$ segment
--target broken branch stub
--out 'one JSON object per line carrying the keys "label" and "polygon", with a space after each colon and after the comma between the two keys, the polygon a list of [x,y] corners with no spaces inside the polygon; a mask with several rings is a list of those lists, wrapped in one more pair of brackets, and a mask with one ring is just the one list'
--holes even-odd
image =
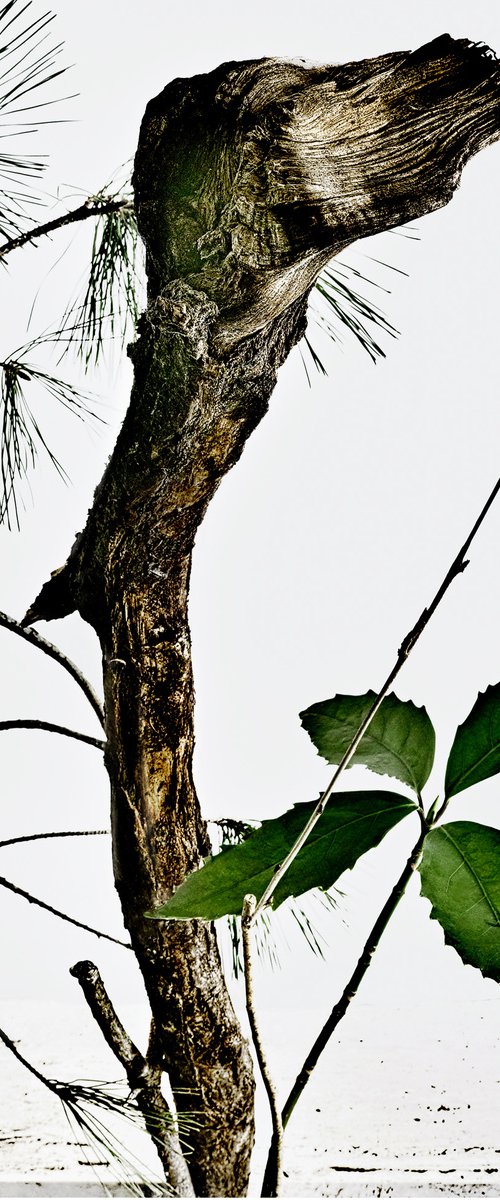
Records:
{"label": "broken branch stub", "polygon": [[220,312],[214,330],[214,344],[223,352],[247,335],[266,326],[293,301],[306,294],[323,265],[351,241],[416,218],[448,202],[457,184],[464,161],[498,135],[499,70],[492,53],[465,40],[454,41],[446,34],[414,53],[396,53],[341,66],[314,66],[275,59],[225,64],[208,75],[172,82],[146,107],[135,165],[134,182],[139,225],[148,249],[150,292],[156,296],[172,279],[181,278],[216,302]]}
{"label": "broken branch stub", "polygon": [[[77,608],[93,625],[100,621],[96,606],[103,593],[103,568],[112,542],[135,517],[135,507],[163,481],[162,512],[168,494],[185,508],[197,504],[196,528],[222,475],[239,456],[246,438],[265,412],[280,363],[304,331],[306,297],[323,265],[352,241],[422,216],[450,201],[466,160],[500,135],[500,67],[489,48],[444,35],[414,52],[399,52],[344,65],[316,66],[276,59],[224,64],[209,74],[174,80],[148,104],[141,128],[133,175],[139,227],[147,249],[149,303],[133,353],[136,381],[125,422],[110,463],[95,496],[86,529],[77,538],[67,563],[52,576],[26,615],[25,622],[63,616]],[[210,447],[226,443],[227,422],[233,423],[236,387],[244,426],[214,463]],[[202,426],[205,449],[183,435]],[[179,466],[185,470],[182,488],[178,489]]]}

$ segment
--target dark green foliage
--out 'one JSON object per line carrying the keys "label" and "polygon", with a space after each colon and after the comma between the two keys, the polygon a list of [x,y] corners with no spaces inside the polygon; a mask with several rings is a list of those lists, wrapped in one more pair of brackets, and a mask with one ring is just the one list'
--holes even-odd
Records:
{"label": "dark green foliage", "polygon": [[488,686],[484,693],[479,693],[477,700],[465,721],[458,727],[446,768],[445,789],[445,797],[450,797],[500,772],[500,684]]}
{"label": "dark green foliage", "polygon": [[[424,707],[418,708],[410,701],[402,701],[393,693],[385,698],[353,756],[350,765],[363,764],[378,774],[393,776],[409,786],[418,794],[428,779],[433,764],[435,748],[435,731]],[[361,696],[336,695],[331,699],[314,704],[300,714],[301,721],[318,751],[330,764],[338,765],[376,698],[375,692],[370,691]]]}
{"label": "dark green foliage", "polygon": [[500,830],[471,822],[459,821],[433,829],[425,840],[422,861],[419,868],[423,894],[432,904],[431,917],[437,919],[443,927],[446,941],[455,948],[465,963],[476,967],[486,976],[500,982]]}
{"label": "dark green foliage", "polygon": [[[245,894],[252,893],[259,899],[278,865],[293,846],[316,805],[308,803],[298,805],[278,818],[266,821],[240,845],[230,847],[208,861],[202,869],[191,874],[168,902],[147,915],[156,918],[189,919],[197,916],[210,920],[230,913],[241,914]],[[379,844],[386,833],[409,813],[415,811],[415,804],[406,797],[386,791],[338,793],[331,801],[305,844],[274,893],[272,903],[275,908],[290,896],[298,896],[314,887],[327,889],[368,850]]]}

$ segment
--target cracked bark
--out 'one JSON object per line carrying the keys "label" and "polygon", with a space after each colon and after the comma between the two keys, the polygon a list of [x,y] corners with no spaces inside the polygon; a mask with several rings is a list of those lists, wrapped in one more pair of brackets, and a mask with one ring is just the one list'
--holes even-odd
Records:
{"label": "cracked bark", "polygon": [[204,1114],[189,1168],[198,1195],[244,1195],[253,1136],[253,1082],[248,1050],[227,997],[213,929],[203,922],[147,922],[142,913],[163,901],[208,850],[208,840],[192,780],[193,692],[187,605],[192,547],[198,526],[223,475],[238,460],[247,438],[265,413],[279,367],[305,330],[307,293],[324,264],[353,240],[419,217],[450,200],[466,160],[500,135],[500,65],[488,49],[445,35],[414,53],[401,52],[342,66],[314,66],[272,59],[225,64],[209,74],[172,82],[146,107],[133,175],[138,219],[147,250],[149,302],[131,352],[135,375],[130,404],[115,450],[66,564],[51,577],[26,615],[25,623],[78,611],[97,631],[103,650],[108,772],[111,780],[114,871],[125,920],[148,990],[155,1026],[153,1064],[167,1069],[173,1088],[192,1088],[191,1106]]}

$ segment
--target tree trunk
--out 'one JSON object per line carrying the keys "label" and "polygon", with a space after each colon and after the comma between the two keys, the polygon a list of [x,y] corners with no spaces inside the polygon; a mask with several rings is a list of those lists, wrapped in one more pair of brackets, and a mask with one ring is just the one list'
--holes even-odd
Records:
{"label": "tree trunk", "polygon": [[245,1195],[253,1136],[253,1081],[249,1054],[226,992],[214,931],[205,922],[150,922],[143,913],[164,901],[210,849],[192,780],[193,688],[187,608],[191,555],[196,531],[220,480],[241,454],[246,440],[266,411],[278,368],[304,331],[307,294],[324,264],[353,240],[419,217],[449,201],[465,160],[500,134],[499,66],[489,50],[444,36],[413,54],[399,53],[341,66],[311,66],[272,59],[224,65],[208,75],[172,82],[148,105],[141,129],[134,176],[138,221],[147,249],[149,300],[132,353],[135,377],[129,410],[84,529],[63,568],[52,576],[28,613],[25,622],[62,616],[76,609],[96,629],[103,649],[108,771],[111,779],[114,871],[125,920],[146,984],[154,1020],[153,1065],[166,1068],[173,1088],[193,1090],[178,1103],[203,1113],[189,1165],[198,1195]]}

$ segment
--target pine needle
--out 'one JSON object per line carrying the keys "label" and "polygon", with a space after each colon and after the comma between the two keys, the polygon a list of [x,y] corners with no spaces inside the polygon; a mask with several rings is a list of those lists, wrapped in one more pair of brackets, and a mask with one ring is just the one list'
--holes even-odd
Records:
{"label": "pine needle", "polygon": [[[55,66],[64,44],[53,42],[49,28],[56,17],[48,11],[31,21],[28,15],[33,0],[9,0],[0,10],[0,131],[0,138],[16,139],[22,136],[37,134],[40,123],[38,111],[60,101],[40,96],[40,92],[62,75],[67,68]],[[12,150],[0,151],[0,233],[5,239],[19,234],[29,216],[26,207],[43,204],[42,198],[33,189],[33,181],[41,177],[46,165],[44,156],[31,157]]]}
{"label": "pine needle", "polygon": [[19,530],[20,524],[18,485],[27,479],[40,451],[44,451],[61,478],[67,482],[68,476],[55,454],[50,448],[32,408],[27,399],[27,385],[36,384],[66,409],[81,419],[89,415],[100,421],[90,398],[69,383],[45,371],[22,357],[32,347],[32,342],[0,364],[0,523],[5,522],[10,530],[15,525]]}
{"label": "pine needle", "polygon": [[[288,912],[295,921],[309,949],[316,955],[324,957],[323,946],[327,941],[316,927],[309,909],[318,903],[330,910],[337,907],[336,899],[331,893],[316,889],[312,889],[305,900],[299,901],[291,896],[278,913],[265,911],[260,914],[254,925],[256,953],[260,960],[266,961],[273,970],[280,967],[280,957],[277,943],[280,939],[288,945],[287,938],[280,915]],[[211,822],[218,829],[217,851],[226,846],[237,845],[245,841],[258,823],[251,824],[247,821],[224,818]],[[225,920],[228,928],[231,950],[231,967],[234,978],[240,978],[244,970],[241,931],[241,917],[231,913]]]}
{"label": "pine needle", "polygon": [[[124,1082],[109,1083],[98,1081],[76,1082],[64,1084],[56,1082],[54,1089],[63,1106],[69,1124],[78,1137],[80,1148],[88,1165],[94,1168],[95,1175],[99,1179],[98,1166],[107,1168],[129,1196],[166,1196],[174,1194],[163,1178],[155,1174],[127,1147],[125,1142],[106,1124],[106,1116],[116,1116],[144,1128],[143,1116]],[[179,1127],[193,1128],[191,1123],[182,1114],[178,1121]]]}
{"label": "pine needle", "polygon": [[[363,295],[360,285],[364,284],[390,294],[390,290],[361,272],[344,259],[337,258],[320,273],[311,296],[309,311],[314,321],[336,344],[343,344],[346,334],[354,337],[374,363],[381,357],[386,356],[383,346],[377,338],[379,333],[396,339],[400,333],[381,310]],[[311,342],[310,337],[306,335],[304,341],[316,369],[325,376],[328,372]],[[380,260],[372,260],[389,269],[394,269]],[[314,304],[313,297],[320,300],[319,306]],[[309,375],[303,358],[309,384]]]}
{"label": "pine needle", "polygon": [[[139,296],[141,288],[141,270],[139,258],[139,238],[135,213],[131,199],[125,196],[122,208],[96,218],[89,273],[83,297],[68,306],[60,326],[67,349],[72,345],[86,369],[92,364],[97,364],[104,355],[106,343],[116,338],[122,348],[135,328],[139,315]],[[102,201],[113,198],[105,189],[94,200]]]}

